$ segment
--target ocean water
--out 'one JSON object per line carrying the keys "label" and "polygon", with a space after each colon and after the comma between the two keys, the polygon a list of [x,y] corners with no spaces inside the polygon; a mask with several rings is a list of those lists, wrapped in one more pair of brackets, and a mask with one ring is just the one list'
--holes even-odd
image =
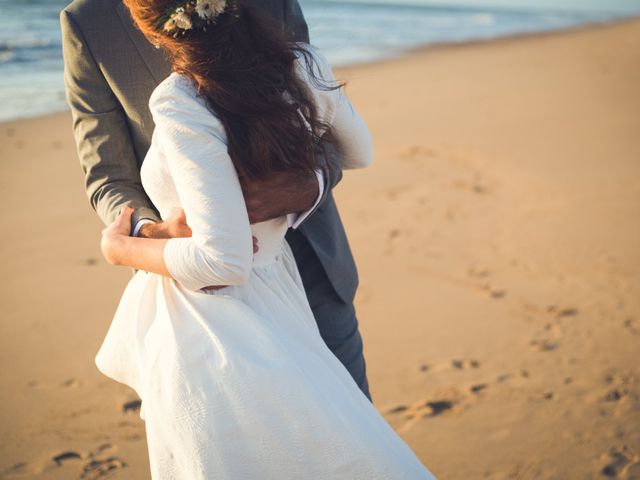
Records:
{"label": "ocean water", "polygon": [[[415,46],[448,42],[457,42],[491,38],[515,34],[563,29],[585,24],[605,22],[625,17],[640,15],[640,0],[385,0],[300,0],[311,31],[312,42],[323,49],[334,65],[344,65],[391,57]],[[0,0],[0,88],[0,121],[63,110],[67,108],[62,75],[63,69],[58,14],[68,0]]]}

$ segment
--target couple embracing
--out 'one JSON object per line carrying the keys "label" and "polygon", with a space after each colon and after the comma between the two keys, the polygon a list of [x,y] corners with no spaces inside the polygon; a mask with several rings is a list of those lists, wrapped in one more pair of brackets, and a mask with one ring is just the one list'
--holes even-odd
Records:
{"label": "couple embracing", "polygon": [[322,53],[308,43],[308,30],[297,0],[76,0],[61,13],[67,96],[72,109],[74,132],[91,202],[105,224],[100,248],[111,263],[136,269],[122,296],[111,325],[95,360],[102,373],[133,388],[142,400],[152,476],[156,479],[363,479],[430,479],[434,478],[371,404],[360,336],[353,303],[357,282],[356,270],[331,192],[345,169],[366,167],[373,159],[369,130],[349,101]]}

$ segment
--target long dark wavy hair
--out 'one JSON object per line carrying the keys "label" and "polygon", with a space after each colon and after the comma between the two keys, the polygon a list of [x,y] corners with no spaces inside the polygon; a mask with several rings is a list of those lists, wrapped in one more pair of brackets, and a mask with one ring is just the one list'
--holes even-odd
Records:
{"label": "long dark wavy hair", "polygon": [[205,98],[208,106],[221,121],[226,131],[229,154],[239,175],[254,178],[264,178],[277,171],[289,171],[307,174],[319,167],[318,143],[321,135],[329,130],[329,126],[321,121],[307,85],[296,75],[294,63],[298,55],[304,57],[306,68],[315,86],[327,90],[341,88],[339,84],[329,85],[315,74],[313,57],[301,44],[286,41],[281,30],[268,13],[248,4],[246,0],[227,0],[227,8],[207,30],[194,28],[175,38],[163,32],[156,26],[170,8],[175,5],[175,0],[124,0],[136,24],[150,42],[165,49],[172,64],[173,71],[186,75],[194,82],[199,94]]}

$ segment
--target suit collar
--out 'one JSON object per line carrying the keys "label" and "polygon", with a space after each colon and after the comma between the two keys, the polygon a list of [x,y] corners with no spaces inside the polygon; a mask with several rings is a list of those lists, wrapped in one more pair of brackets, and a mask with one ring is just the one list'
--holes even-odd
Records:
{"label": "suit collar", "polygon": [[161,49],[157,49],[147,40],[139,29],[135,25],[128,11],[122,2],[118,0],[115,7],[119,17],[127,33],[155,81],[159,83],[167,77],[171,72],[170,64]]}

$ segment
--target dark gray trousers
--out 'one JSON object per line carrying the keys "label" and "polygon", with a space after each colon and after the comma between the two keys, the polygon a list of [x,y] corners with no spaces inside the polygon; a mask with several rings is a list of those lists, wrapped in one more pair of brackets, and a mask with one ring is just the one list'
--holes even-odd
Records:
{"label": "dark gray trousers", "polygon": [[304,236],[296,230],[289,230],[286,238],[292,250],[300,271],[301,276],[310,305],[315,317],[321,336],[329,348],[347,369],[365,395],[371,400],[366,372],[362,340],[358,327],[358,323],[353,303],[346,303],[338,296],[315,253]]}

